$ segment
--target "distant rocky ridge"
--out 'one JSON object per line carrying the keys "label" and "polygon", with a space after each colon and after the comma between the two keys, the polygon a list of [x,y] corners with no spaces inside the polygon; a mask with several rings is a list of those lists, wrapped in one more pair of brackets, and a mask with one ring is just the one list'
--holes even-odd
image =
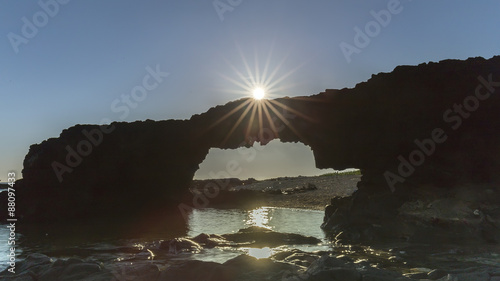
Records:
{"label": "distant rocky ridge", "polygon": [[498,181],[500,162],[500,98],[498,92],[500,77],[500,55],[489,59],[448,60],[412,66],[398,66],[390,73],[380,73],[351,89],[329,90],[309,97],[280,98],[268,103],[267,119],[264,111],[260,127],[258,117],[251,120],[252,110],[243,115],[253,100],[243,99],[212,108],[205,113],[192,116],[189,120],[147,121],[113,123],[108,126],[88,125],[77,125],[63,131],[60,136],[31,146],[24,160],[23,179],[17,182],[17,213],[26,222],[63,221],[69,219],[84,219],[100,216],[112,217],[134,215],[144,216],[152,212],[176,210],[178,202],[182,202],[195,172],[211,148],[233,149],[251,145],[256,141],[266,143],[275,138],[285,142],[301,142],[312,147],[317,168],[360,168],[363,174],[362,185],[367,186],[375,182],[377,186],[393,191],[403,184],[419,185],[429,183],[451,186],[460,181],[479,183]]}

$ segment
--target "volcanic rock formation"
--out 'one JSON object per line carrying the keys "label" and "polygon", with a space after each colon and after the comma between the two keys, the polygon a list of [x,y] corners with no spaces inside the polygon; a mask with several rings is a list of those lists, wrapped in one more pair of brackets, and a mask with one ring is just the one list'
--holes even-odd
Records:
{"label": "volcanic rock formation", "polygon": [[169,211],[182,201],[195,172],[211,148],[233,149],[251,145],[256,141],[266,143],[278,137],[282,142],[302,142],[312,148],[317,168],[360,168],[363,174],[363,183],[378,182],[388,191],[396,189],[402,183],[437,183],[452,186],[455,181],[489,182],[497,181],[500,156],[500,89],[500,56],[489,59],[473,58],[464,61],[450,60],[413,66],[398,66],[390,73],[380,73],[350,89],[328,90],[317,95],[262,101],[243,99],[212,108],[203,114],[192,116],[189,120],[147,121],[128,123],[114,123],[105,126],[89,125],[77,125],[63,131],[58,138],[52,138],[32,146],[24,161],[23,179],[17,182],[17,213],[26,221],[37,222],[107,216],[145,215],[163,210]]}

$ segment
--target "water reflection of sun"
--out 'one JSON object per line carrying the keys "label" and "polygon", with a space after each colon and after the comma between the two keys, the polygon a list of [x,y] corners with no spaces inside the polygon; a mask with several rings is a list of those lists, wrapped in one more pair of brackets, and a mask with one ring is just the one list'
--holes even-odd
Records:
{"label": "water reflection of sun", "polygon": [[[270,215],[270,208],[266,207],[261,207],[248,212],[248,218],[245,223],[246,225],[251,226],[255,226],[269,229],[273,228],[269,224],[272,218]],[[249,255],[258,259],[263,258],[268,258],[274,253],[273,249],[267,247],[262,248],[251,248],[245,249]]]}
{"label": "water reflection of sun", "polygon": [[250,248],[246,251],[248,251],[248,255],[254,257],[258,259],[264,258],[268,258],[274,253],[273,249],[272,249],[268,247],[263,247],[265,248]]}
{"label": "water reflection of sun", "polygon": [[260,207],[262,208],[255,209],[249,212],[247,221],[245,223],[250,226],[256,226],[271,229],[271,226],[268,225],[270,220],[272,217],[269,216],[269,213],[270,209],[266,207]]}

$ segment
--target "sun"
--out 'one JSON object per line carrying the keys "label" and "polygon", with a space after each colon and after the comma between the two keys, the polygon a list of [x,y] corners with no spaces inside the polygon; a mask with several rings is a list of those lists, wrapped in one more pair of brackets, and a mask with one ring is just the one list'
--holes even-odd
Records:
{"label": "sun", "polygon": [[258,87],[253,90],[253,98],[256,100],[260,100],[264,98],[265,96],[265,90],[263,88],[259,87]]}
{"label": "sun", "polygon": [[[256,141],[262,141],[266,140],[260,135],[263,130],[270,130],[270,134],[275,138],[279,137],[279,133],[282,127],[277,128],[275,124],[278,119],[293,133],[303,140],[306,140],[294,127],[286,116],[297,116],[311,123],[318,123],[315,119],[279,101],[275,98],[280,97],[282,92],[294,87],[294,83],[283,82],[297,71],[303,64],[300,65],[277,77],[287,57],[286,56],[271,70],[271,59],[273,51],[272,46],[268,55],[263,68],[259,67],[259,60],[256,53],[253,65],[249,64],[242,51],[238,45],[238,50],[242,60],[243,72],[226,59],[226,62],[236,75],[236,78],[219,73],[221,77],[238,87],[240,89],[220,89],[223,91],[246,97],[238,101],[240,104],[236,106],[220,118],[208,126],[201,134],[210,130],[234,114],[240,115],[221,142],[222,145],[226,144],[236,130],[241,129],[242,122],[246,122],[245,139],[246,143],[251,145]],[[256,139],[254,135],[256,129],[260,131]],[[255,68],[252,72],[252,66]]]}

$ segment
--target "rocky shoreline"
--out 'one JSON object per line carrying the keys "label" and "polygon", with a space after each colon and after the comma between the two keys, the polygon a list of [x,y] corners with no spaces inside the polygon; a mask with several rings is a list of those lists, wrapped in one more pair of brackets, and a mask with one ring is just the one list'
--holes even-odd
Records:
{"label": "rocky shoreline", "polygon": [[[273,232],[265,229],[250,228],[240,230],[237,234],[219,235],[202,234],[192,238],[180,238],[152,243],[135,253],[132,257],[105,263],[86,259],[73,258],[65,259],[54,259],[42,254],[31,254],[16,265],[16,275],[6,271],[0,273],[0,279],[5,280],[40,281],[123,281],[131,280],[144,281],[253,281],[262,280],[285,281],[329,281],[333,280],[352,281],[374,280],[378,281],[429,280],[437,280],[441,281],[454,280],[495,281],[500,279],[500,264],[487,264],[486,260],[464,261],[442,259],[438,267],[430,267],[416,260],[407,258],[416,247],[395,247],[384,251],[369,247],[357,246],[337,246],[331,251],[309,253],[296,250],[281,251],[267,258],[257,258],[244,254],[220,263],[184,258],[209,248],[218,247],[239,247],[255,243],[255,235],[262,235],[259,246],[270,246],[283,243],[315,243],[314,238],[297,235],[290,241],[290,234]],[[488,253],[490,260],[498,257],[491,248]],[[434,260],[439,260],[440,256],[434,256]],[[464,256],[464,252],[456,254]]]}
{"label": "rocky shoreline", "polygon": [[284,177],[257,181],[255,180],[247,180],[243,181],[236,179],[204,180],[194,180],[191,186],[191,191],[197,190],[203,192],[204,187],[208,187],[225,182],[225,190],[220,191],[216,198],[211,198],[208,207],[216,207],[214,208],[228,207],[241,208],[246,206],[251,208],[265,206],[272,207],[295,208],[300,208],[323,211],[330,202],[330,197],[346,197],[351,195],[357,188],[357,183],[360,181],[361,175],[355,174],[344,174],[340,173],[330,175],[314,176]]}
{"label": "rocky shoreline", "polygon": [[[433,187],[412,188],[412,198],[394,210],[394,204],[387,203],[387,198],[394,200],[394,194],[380,191],[369,196],[379,196],[371,203],[367,201],[366,192],[375,188],[365,189],[359,175],[335,175],[331,176],[284,178],[234,184],[230,190],[236,194],[243,190],[265,194],[254,204],[264,206],[320,209],[327,199],[331,204],[327,207],[323,228],[331,234],[331,251],[308,252],[292,249],[276,252],[268,258],[257,259],[248,255],[241,255],[222,263],[196,260],[182,255],[194,255],[207,249],[226,247],[232,248],[245,247],[274,247],[282,245],[311,244],[320,243],[318,239],[291,233],[280,233],[257,227],[243,229],[236,233],[220,235],[202,234],[195,237],[178,238],[149,244],[126,259],[118,259],[105,263],[87,259],[54,259],[42,254],[32,254],[16,265],[16,275],[6,271],[0,273],[1,280],[101,280],[105,281],[138,280],[204,280],[219,281],[240,280],[313,281],[331,280],[356,281],[376,280],[380,281],[401,280],[466,280],[493,281],[500,280],[500,248],[497,243],[489,244],[483,238],[485,231],[481,226],[487,219],[495,223],[494,204],[497,190],[493,186],[471,197],[471,188],[455,188],[460,191],[451,197],[448,191],[445,201]],[[407,231],[413,227],[413,235],[402,240],[397,229]],[[426,194],[427,202],[415,195],[416,190]],[[350,213],[349,221],[340,219],[346,210]],[[203,182],[194,182],[194,188],[199,188]],[[386,211],[397,215],[383,217]],[[478,207],[481,213],[477,215],[473,207]],[[427,196],[431,189],[435,197]],[[453,232],[458,240],[451,239]],[[447,242],[438,237],[449,238]]]}
{"label": "rocky shoreline", "polygon": [[[220,264],[192,260],[177,261],[166,267],[152,266],[146,252],[130,261],[120,279],[109,274],[118,263],[105,264],[73,259],[52,261],[49,257],[37,255],[19,263],[17,280],[288,280],[403,280],[408,278],[422,280],[473,280],[498,281],[500,230],[500,157],[498,129],[500,125],[500,97],[494,93],[500,85],[500,55],[489,59],[477,58],[426,63],[416,66],[398,66],[390,73],[380,73],[350,89],[330,90],[308,97],[280,98],[269,102],[274,110],[258,121],[247,114],[252,99],[243,99],[213,108],[188,120],[117,122],[107,125],[77,125],[63,131],[60,136],[31,146],[23,164],[23,179],[16,182],[16,214],[25,224],[80,223],[98,217],[113,221],[121,218],[150,221],[154,225],[159,223],[153,215],[165,218],[169,213],[181,217],[194,208],[210,207],[243,209],[264,206],[322,209],[327,205],[322,226],[332,244],[332,251],[327,253],[301,253],[314,259],[310,264],[300,257],[290,262],[276,258],[257,260],[244,256]],[[225,185],[212,185],[212,189],[188,190],[194,175],[211,148],[232,149],[251,146],[256,142],[263,144],[277,138],[284,142],[300,142],[311,147],[317,168],[332,168],[338,170],[355,167],[360,169],[362,176],[299,178]],[[396,262],[394,267],[378,268],[382,263],[350,258],[371,251],[377,253],[384,260]],[[415,258],[406,247],[427,249],[419,254],[427,256],[414,266],[403,264]],[[79,154],[78,147],[92,143],[92,152]],[[386,248],[389,243],[407,243],[405,248]],[[451,244],[451,253],[433,251]],[[485,250],[478,254],[467,250],[470,245]],[[230,177],[236,166],[228,165],[224,173]],[[0,210],[0,220],[8,219],[7,209]],[[253,239],[263,234],[253,232],[246,239]],[[7,194],[2,192],[0,201],[7,202]],[[271,131],[270,138],[263,137],[266,129]],[[443,255],[448,257],[443,262],[435,259]],[[2,271],[1,278],[12,277]],[[289,270],[292,276],[282,277]],[[183,203],[188,209],[178,208]]]}

